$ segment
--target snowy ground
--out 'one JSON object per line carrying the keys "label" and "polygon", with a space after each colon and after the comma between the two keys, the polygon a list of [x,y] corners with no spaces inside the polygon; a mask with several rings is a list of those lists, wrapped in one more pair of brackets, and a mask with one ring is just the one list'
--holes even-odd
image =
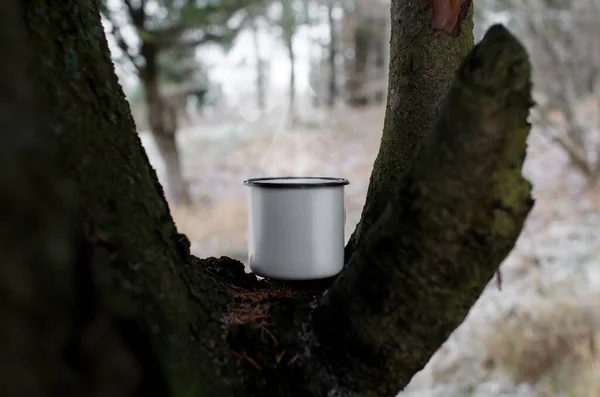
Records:
{"label": "snowy ground", "polygon": [[[547,144],[541,131],[535,131],[530,138],[525,174],[533,181],[536,204],[516,247],[502,266],[503,282],[501,291],[492,281],[465,321],[401,395],[402,397],[503,396],[537,397],[541,396],[600,397],[600,356],[596,340],[600,333],[600,193],[586,191],[580,178],[569,169],[561,152]],[[259,122],[205,123],[183,131],[179,143],[183,152],[185,172],[197,202],[190,208],[172,208],[178,228],[190,237],[194,253],[199,256],[228,255],[245,261],[247,220],[246,193],[241,181],[249,177],[279,175],[318,175],[347,177],[351,182],[346,191],[346,202],[348,213],[347,237],[360,217],[372,164],[378,149],[384,112],[383,108],[372,108],[358,111],[339,109],[329,114],[313,111],[302,114],[302,124],[294,129],[287,128],[280,109],[276,109]],[[161,175],[162,166],[149,136],[141,134],[151,161]]]}

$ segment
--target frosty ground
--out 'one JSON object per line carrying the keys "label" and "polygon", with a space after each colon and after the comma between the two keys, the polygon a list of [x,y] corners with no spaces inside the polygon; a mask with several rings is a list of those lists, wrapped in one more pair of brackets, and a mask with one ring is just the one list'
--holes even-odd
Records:
{"label": "frosty ground", "polygon": [[[542,396],[590,397],[600,395],[600,273],[600,192],[587,189],[583,180],[568,166],[566,157],[544,135],[544,131],[534,128],[529,140],[528,155],[524,171],[533,184],[536,203],[515,249],[501,266],[502,281],[501,290],[493,279],[466,319],[400,396],[404,397],[503,396],[535,397]],[[372,107],[359,110],[339,108],[332,111],[314,110],[301,114],[299,123],[292,128],[282,116],[284,110],[275,108],[258,120],[200,120],[180,132],[178,140],[182,150],[184,171],[195,201],[192,206],[171,208],[178,228],[191,239],[193,253],[200,257],[227,255],[246,261],[247,197],[242,182],[245,178],[263,176],[304,175],[347,177],[351,183],[346,189],[347,239],[360,217],[372,165],[378,150],[384,115],[383,107]],[[149,134],[141,133],[142,140],[154,167],[162,179],[163,166]]]}

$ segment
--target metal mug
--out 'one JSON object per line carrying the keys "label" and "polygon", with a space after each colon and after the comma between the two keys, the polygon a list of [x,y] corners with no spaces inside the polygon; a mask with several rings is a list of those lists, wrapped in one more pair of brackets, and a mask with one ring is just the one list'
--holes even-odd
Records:
{"label": "metal mug", "polygon": [[349,184],[349,180],[342,178],[316,177],[272,177],[270,178],[254,178],[244,181],[244,185],[249,186],[249,228],[248,245],[249,265],[253,273],[263,277],[285,280],[305,280],[320,279],[334,276],[342,270],[344,265],[344,233],[345,221],[344,186]]}

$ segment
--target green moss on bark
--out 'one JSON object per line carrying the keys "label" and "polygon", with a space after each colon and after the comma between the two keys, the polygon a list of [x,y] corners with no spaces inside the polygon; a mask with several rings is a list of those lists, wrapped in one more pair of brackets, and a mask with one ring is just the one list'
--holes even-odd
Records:
{"label": "green moss on bark", "polygon": [[390,66],[388,97],[381,146],[372,171],[365,204],[360,221],[346,248],[346,257],[347,261],[366,233],[382,213],[391,195],[398,187],[403,176],[408,168],[424,137],[431,129],[437,117],[440,104],[446,95],[460,64],[473,46],[473,34],[472,7],[469,2],[466,16],[452,34],[433,30],[430,25],[431,11],[426,0],[393,0],[391,9],[392,29],[390,48]]}
{"label": "green moss on bark", "polygon": [[315,316],[318,335],[322,345],[328,347],[321,352],[337,374],[351,388],[368,396],[394,396],[428,360],[462,321],[500,264],[512,249],[532,205],[530,184],[521,175],[529,126],[527,119],[531,104],[530,67],[525,49],[508,31],[495,25],[463,63],[446,100],[434,129],[424,142],[412,166],[403,178],[379,220],[370,230],[344,270],[322,302]]}

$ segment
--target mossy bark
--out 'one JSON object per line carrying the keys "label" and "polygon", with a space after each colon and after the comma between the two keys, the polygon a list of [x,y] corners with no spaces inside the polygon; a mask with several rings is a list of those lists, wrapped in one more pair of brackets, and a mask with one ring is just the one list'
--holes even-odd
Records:
{"label": "mossy bark", "polygon": [[0,1],[0,48],[11,62],[0,62],[0,128],[7,132],[0,151],[4,172],[0,177],[0,200],[5,215],[0,226],[1,294],[0,362],[5,370],[0,375],[0,391],[3,396],[250,396],[392,396],[407,383],[462,319],[516,239],[529,206],[529,186],[520,175],[528,126],[525,121],[529,105],[529,68],[524,50],[506,30],[496,26],[463,64],[434,132],[395,192],[395,196],[336,282],[282,283],[248,276],[240,263],[227,258],[200,260],[189,255],[189,241],[177,232],[159,184],[142,147],[111,62],[94,0],[48,2],[44,0]]}
{"label": "mossy bark", "polygon": [[365,204],[360,221],[346,246],[346,261],[361,242],[364,235],[383,212],[391,194],[398,186],[426,134],[430,131],[437,116],[440,105],[448,90],[460,63],[473,47],[473,35],[472,8],[471,1],[464,2],[461,18],[452,32],[439,31],[433,28],[431,22],[433,17],[430,2],[423,0],[393,0],[391,7],[391,32],[388,94],[384,127],[379,152],[375,161],[371,176]]}
{"label": "mossy bark", "polygon": [[530,196],[531,186],[521,175],[529,129],[527,119],[531,101],[530,67],[524,47],[502,27],[494,26],[463,63],[440,112],[440,117],[405,176],[400,181],[382,215],[366,235],[345,269],[328,292],[316,314],[316,329],[326,359],[341,379],[345,379],[349,387],[370,396],[394,396],[426,362],[464,318],[500,264],[514,246],[533,202]]}
{"label": "mossy bark", "polygon": [[[220,295],[209,293],[215,286],[206,278],[196,278],[194,287],[186,283],[189,252],[176,230],[161,188],[138,137],[129,107],[116,77],[100,21],[97,5],[94,0],[49,2],[41,0],[22,1],[24,21],[29,31],[27,48],[33,53],[39,99],[44,105],[43,113],[38,115],[50,129],[49,133],[57,143],[65,171],[76,187],[79,207],[85,211],[85,220],[97,241],[108,247],[111,260],[108,266],[114,289],[110,302],[112,311],[120,316],[133,317],[142,322],[156,350],[173,395],[213,396],[226,394],[227,387],[214,362],[203,351],[202,340],[213,338],[219,327],[218,320],[223,301]],[[205,291],[200,305],[190,298],[192,289]]]}

